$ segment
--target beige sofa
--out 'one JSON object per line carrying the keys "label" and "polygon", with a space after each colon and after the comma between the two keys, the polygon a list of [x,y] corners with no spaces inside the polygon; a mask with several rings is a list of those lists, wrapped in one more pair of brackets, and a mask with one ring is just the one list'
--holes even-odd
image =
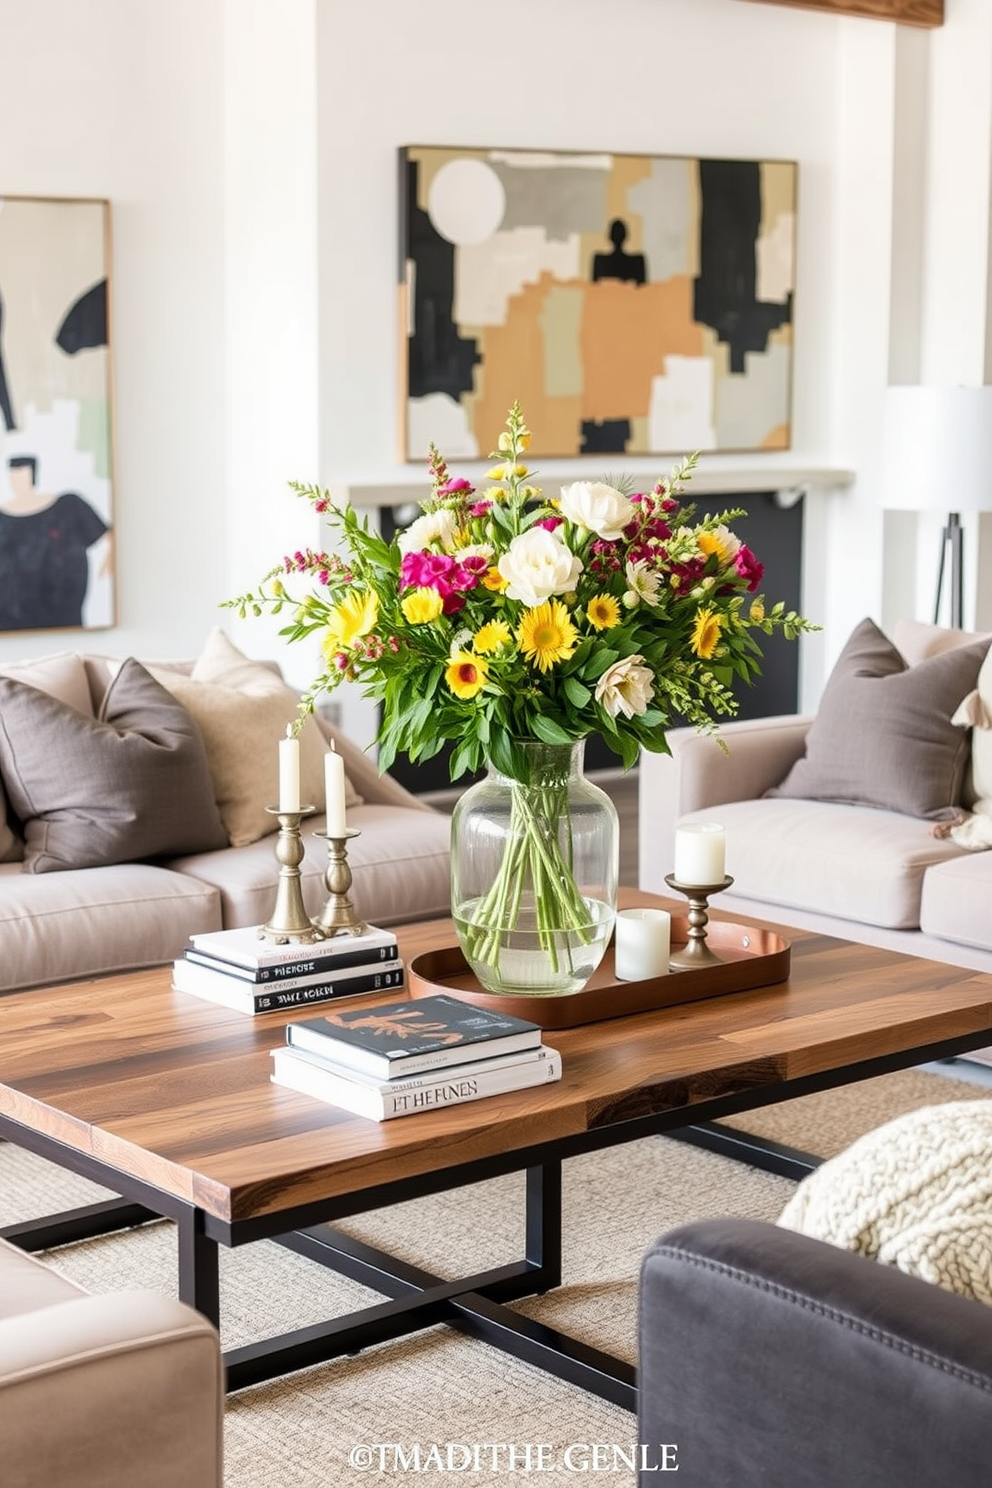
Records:
{"label": "beige sofa", "polygon": [[[664,878],[673,868],[675,824],[709,819],[721,823],[727,831],[727,872],[735,879],[731,889],[713,900],[714,907],[992,972],[992,851],[970,851],[951,838],[932,835],[941,811],[925,817],[863,804],[793,795],[770,795],[806,757],[814,717],[791,715],[723,725],[724,754],[714,740],[684,729],[671,732],[671,756],[645,755],[640,765],[639,880],[643,889],[670,894]],[[962,642],[988,647],[988,638],[961,637],[935,627],[906,624],[895,629],[893,638],[912,669]],[[854,747],[876,748],[891,783],[899,785],[901,764],[897,746],[888,752],[876,721],[865,715],[849,725]],[[966,757],[960,795],[967,802],[972,774]],[[976,746],[968,730],[960,728],[964,755]],[[986,730],[979,742],[986,751],[992,739]],[[992,663],[986,660],[979,675],[988,677]]]}
{"label": "beige sofa", "polygon": [[[69,654],[0,668],[0,776],[7,794],[6,825],[0,798],[0,991],[166,962],[181,954],[192,933],[262,923],[273,911],[278,873],[274,816],[265,809],[277,795],[277,742],[296,711],[296,697],[271,667],[243,657],[218,631],[195,662],[165,662],[122,668],[119,660]],[[304,796],[320,810],[304,822],[303,896],[309,913],[317,916],[326,898],[327,843],[314,835],[323,827],[323,756],[332,739],[344,759],[350,790],[347,824],[360,834],[349,841],[353,901],[364,918],[383,926],[448,913],[450,822],[377,770],[359,749],[314,718],[302,736]],[[109,784],[89,762],[109,747],[126,755],[133,744],[139,755],[130,780],[127,760],[111,759]],[[106,837],[105,857],[124,854],[127,859],[70,866]],[[188,763],[162,774],[162,760],[181,751],[194,755],[192,778]],[[145,853],[140,844],[171,845],[178,849]],[[109,692],[117,711],[103,717]],[[200,844],[194,852],[180,850],[185,839]],[[209,776],[197,751],[202,739]]]}
{"label": "beige sofa", "polygon": [[0,1239],[0,1482],[7,1488],[218,1488],[222,1479],[223,1372],[217,1333],[198,1313],[176,1301],[140,1290],[93,1297],[39,1262]]}

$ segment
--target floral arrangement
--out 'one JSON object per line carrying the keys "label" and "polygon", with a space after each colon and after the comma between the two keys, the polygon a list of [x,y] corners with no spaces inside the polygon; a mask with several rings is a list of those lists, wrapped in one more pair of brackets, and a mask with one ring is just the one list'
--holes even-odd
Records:
{"label": "floral arrangement", "polygon": [[[339,552],[297,551],[266,575],[258,589],[226,602],[241,614],[288,611],[291,622],[280,632],[292,641],[319,633],[325,668],[302,697],[301,721],[320,695],[348,680],[382,704],[378,762],[385,771],[400,750],[417,762],[452,744],[451,779],[490,761],[513,778],[521,775],[520,741],[566,744],[597,732],[628,767],[642,749],[667,752],[666,729],[679,721],[709,732],[738,709],[730,684],[735,676],[748,680],[761,668],[758,636],[780,628],[788,638],[814,626],[779,603],[768,608],[759,594],[763,565],[727,525],[744,513],[738,509],[700,518],[681,498],[698,459],[692,454],[648,491],[628,494],[624,482],[575,482],[552,496],[535,485],[525,459],[531,436],[518,403],[511,409],[483,487],[454,476],[433,444],[428,457],[432,488],[418,519],[388,543],[349,507],[336,507],[324,488],[292,483],[341,537]],[[294,598],[285,581],[293,574],[315,581],[316,589]]]}

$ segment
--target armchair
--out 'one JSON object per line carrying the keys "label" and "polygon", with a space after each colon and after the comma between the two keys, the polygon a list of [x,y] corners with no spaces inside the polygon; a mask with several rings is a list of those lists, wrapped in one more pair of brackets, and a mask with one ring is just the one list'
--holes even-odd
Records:
{"label": "armchair", "polygon": [[28,1255],[0,1239],[0,1480],[6,1488],[221,1488],[223,1374],[217,1333],[197,1312],[171,1299],[140,1290],[93,1297]]}
{"label": "armchair", "polygon": [[[982,1488],[988,1482],[992,1413],[992,1314],[986,1306],[854,1254],[767,1223],[738,1219],[712,1219],[688,1224],[660,1238],[644,1260],[641,1277],[639,1438],[650,1461],[659,1444],[676,1444],[680,1488],[901,1488]],[[642,1485],[658,1482],[644,1473]]]}

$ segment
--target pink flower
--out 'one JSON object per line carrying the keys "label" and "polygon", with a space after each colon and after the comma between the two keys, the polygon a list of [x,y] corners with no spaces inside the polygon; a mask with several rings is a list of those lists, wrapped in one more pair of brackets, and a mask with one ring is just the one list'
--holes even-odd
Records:
{"label": "pink flower", "polygon": [[492,505],[492,500],[484,500],[475,503],[468,509],[468,516],[471,518],[480,518],[486,516],[491,509]]}
{"label": "pink flower", "polygon": [[475,489],[468,480],[461,478],[452,478],[437,488],[436,494],[440,496],[451,495],[470,495]]}
{"label": "pink flower", "polygon": [[563,524],[563,518],[556,515],[552,515],[538,521],[535,525],[543,528],[549,531],[553,531]]}
{"label": "pink flower", "polygon": [[749,592],[754,592],[761,583],[764,572],[764,565],[746,545],[742,544],[737,553],[735,560],[735,567],[738,575],[746,581]]}

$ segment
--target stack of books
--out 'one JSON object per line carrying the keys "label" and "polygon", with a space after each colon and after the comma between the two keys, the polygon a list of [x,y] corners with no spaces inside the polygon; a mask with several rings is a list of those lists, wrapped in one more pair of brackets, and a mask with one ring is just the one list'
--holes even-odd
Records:
{"label": "stack of books", "polygon": [[285,1046],[274,1050],[272,1081],[377,1121],[457,1104],[561,1079],[561,1054],[543,1044],[540,1026],[528,1021],[467,1004],[443,994],[420,999],[346,1010],[312,1020],[287,1024]]}
{"label": "stack of books", "polygon": [[179,990],[253,1015],[404,987],[404,967],[394,933],[370,925],[361,936],[341,936],[307,945],[295,944],[275,945],[259,937],[258,926],[191,935],[191,946],[173,964],[173,985]]}

